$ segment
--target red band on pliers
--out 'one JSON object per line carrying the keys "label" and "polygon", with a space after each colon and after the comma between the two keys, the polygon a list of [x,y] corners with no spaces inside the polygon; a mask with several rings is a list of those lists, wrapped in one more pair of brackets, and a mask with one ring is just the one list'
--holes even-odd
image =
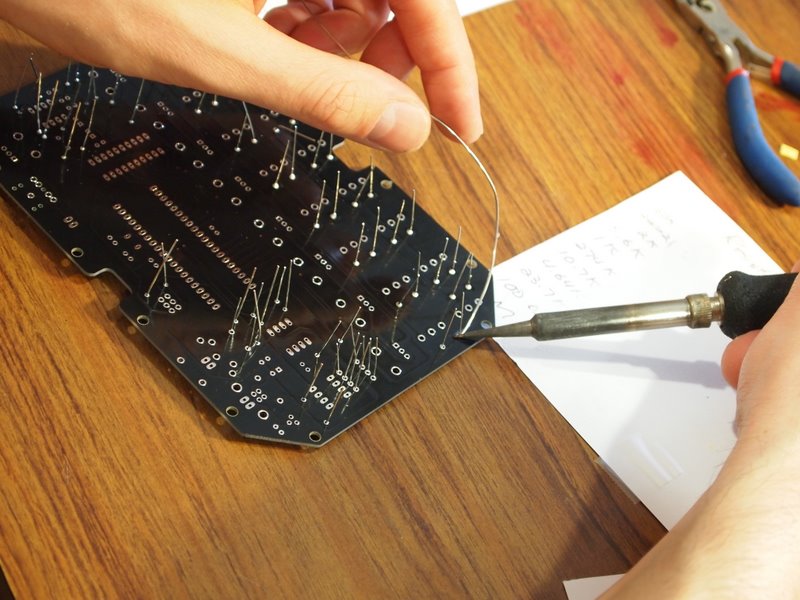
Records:
{"label": "red band on pliers", "polygon": [[726,85],[732,80],[738,76],[743,75],[749,78],[749,72],[745,69],[740,67],[740,68],[735,69],[727,74],[724,81]]}
{"label": "red band on pliers", "polygon": [[771,68],[770,74],[772,83],[777,86],[781,86],[781,73],[784,62],[784,60],[776,57],[773,62]]}

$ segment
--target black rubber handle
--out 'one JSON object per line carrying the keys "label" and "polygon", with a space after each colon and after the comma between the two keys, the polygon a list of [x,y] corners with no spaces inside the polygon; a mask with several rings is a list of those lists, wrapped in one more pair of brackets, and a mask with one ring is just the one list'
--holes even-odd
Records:
{"label": "black rubber handle", "polygon": [[735,271],[724,276],[717,288],[717,294],[722,297],[724,304],[724,312],[720,326],[723,333],[732,339],[749,331],[760,329],[768,322],[784,301],[798,273],[789,273],[773,275],[754,276]]}

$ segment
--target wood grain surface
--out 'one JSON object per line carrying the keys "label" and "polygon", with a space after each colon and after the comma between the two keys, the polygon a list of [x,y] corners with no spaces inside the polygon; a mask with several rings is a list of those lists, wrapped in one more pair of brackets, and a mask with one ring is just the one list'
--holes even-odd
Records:
{"label": "wood grain surface", "polygon": [[[563,598],[562,579],[624,572],[665,533],[643,505],[632,502],[596,463],[592,452],[493,342],[485,343],[427,379],[321,450],[306,451],[239,440],[126,322],[116,308],[123,290],[114,280],[84,278],[11,202],[0,200],[0,351],[4,360],[0,372],[0,563],[17,598]],[[520,0],[467,18],[481,79],[486,135],[474,146],[495,177],[503,199],[501,261],[596,214],[676,170],[683,170],[785,268],[800,257],[800,209],[775,206],[748,177],[732,148],[724,101],[723,69],[700,36],[682,20],[672,0],[611,2]],[[487,186],[460,148],[437,135],[420,153],[376,157],[376,161],[405,189],[416,187],[422,205],[452,231],[462,224],[465,244],[487,261],[494,213]],[[774,53],[800,61],[800,13],[794,0],[726,1],[731,13],[757,43]],[[756,81],[753,88],[769,143],[800,145],[800,102]],[[0,91],[12,91],[32,47],[45,71],[65,63],[0,22]],[[363,152],[349,151],[349,161],[364,160]],[[798,174],[800,162],[786,162]]]}

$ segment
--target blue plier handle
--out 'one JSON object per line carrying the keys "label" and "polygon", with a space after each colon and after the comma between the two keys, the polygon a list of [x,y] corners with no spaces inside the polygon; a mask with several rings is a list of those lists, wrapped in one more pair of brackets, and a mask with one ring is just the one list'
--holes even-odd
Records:
{"label": "blue plier handle", "polygon": [[749,78],[750,73],[769,79],[772,83],[800,99],[800,70],[796,65],[773,56],[755,46],[749,38],[730,18],[722,5],[715,0],[676,0],[679,8],[685,18],[702,32],[715,53],[723,62],[726,69],[726,97],[732,135],[738,155],[753,178],[769,196],[781,203],[800,207],[800,181],[768,145],[759,123]]}

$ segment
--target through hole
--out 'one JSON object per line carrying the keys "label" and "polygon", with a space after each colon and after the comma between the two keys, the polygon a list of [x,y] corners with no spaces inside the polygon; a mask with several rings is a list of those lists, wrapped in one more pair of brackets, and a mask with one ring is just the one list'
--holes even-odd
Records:
{"label": "through hole", "polygon": [[313,431],[309,433],[309,440],[313,442],[317,443],[321,441],[322,437],[321,433],[316,431]]}
{"label": "through hole", "polygon": [[150,318],[146,315],[140,315],[136,317],[136,321],[139,325],[144,326],[149,325],[150,321]]}
{"label": "through hole", "polygon": [[80,258],[84,256],[84,252],[82,248],[78,247],[75,247],[71,249],[70,253],[73,257],[78,258]]}
{"label": "through hole", "polygon": [[234,406],[228,406],[225,411],[227,415],[231,417],[235,417],[238,416],[239,412],[238,408]]}

